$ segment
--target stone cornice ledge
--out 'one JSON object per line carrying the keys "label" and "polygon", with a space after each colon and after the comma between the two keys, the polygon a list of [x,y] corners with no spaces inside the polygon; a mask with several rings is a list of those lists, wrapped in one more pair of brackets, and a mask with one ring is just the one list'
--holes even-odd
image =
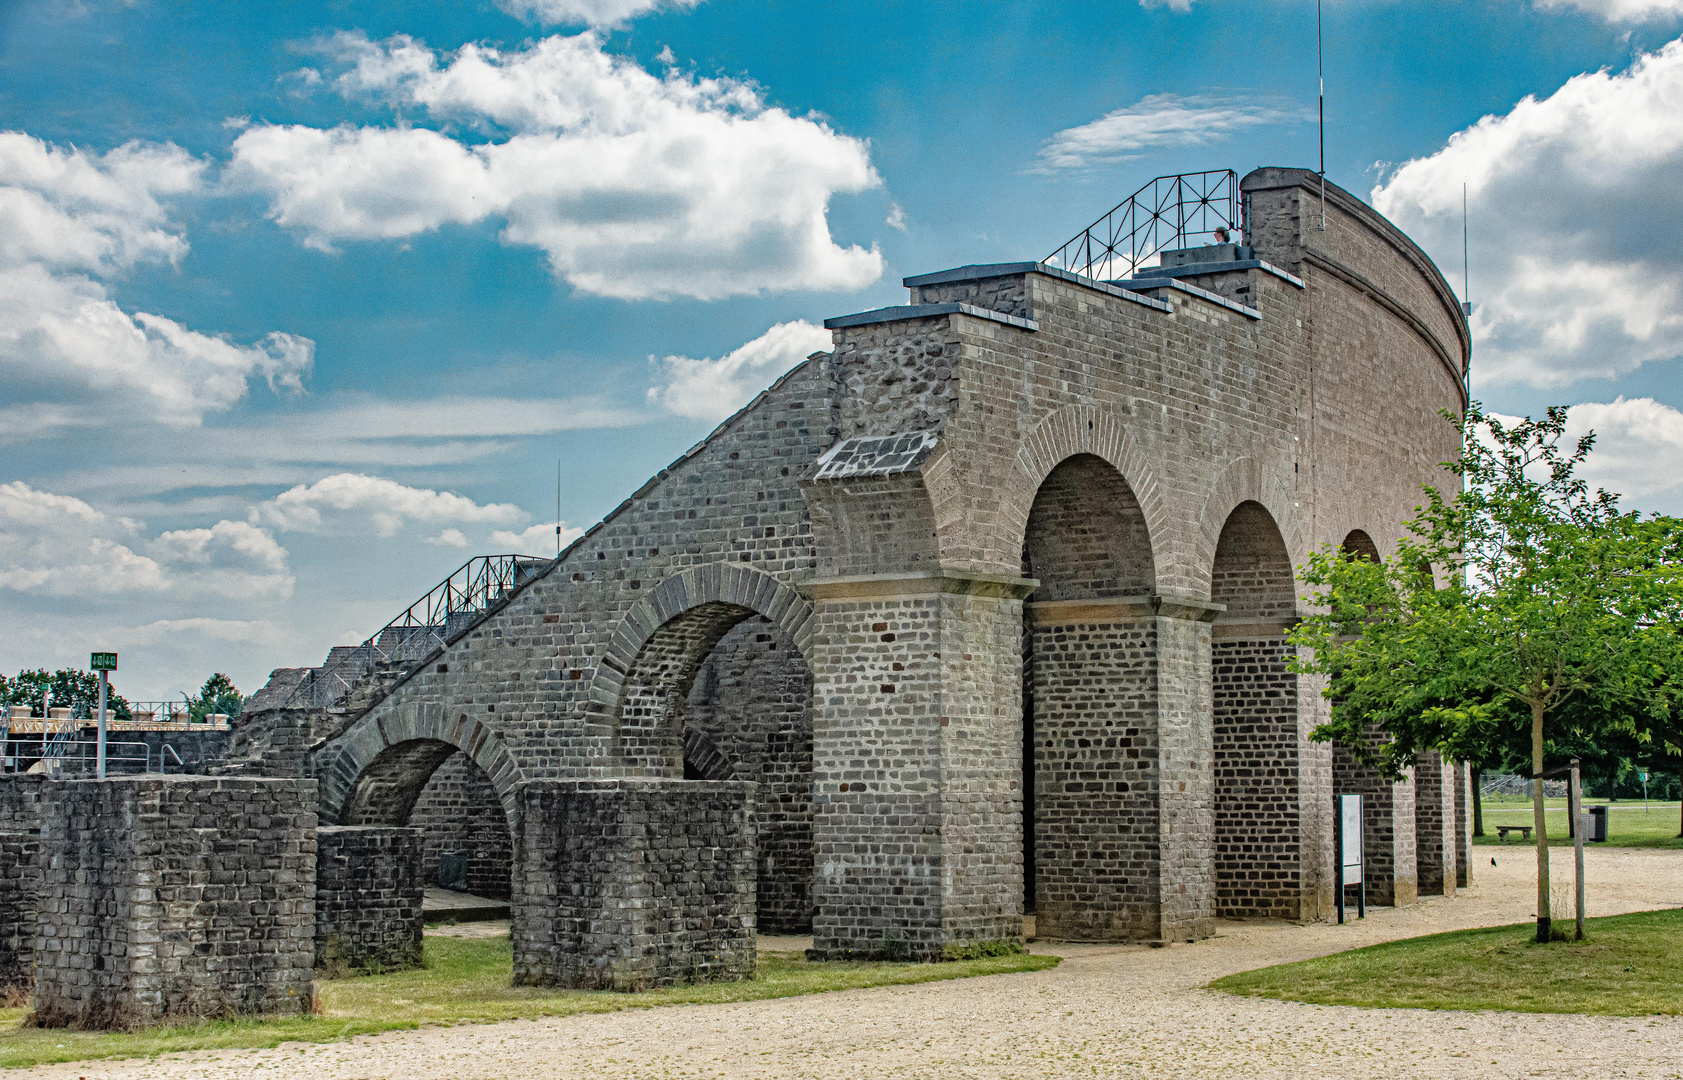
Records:
{"label": "stone cornice ledge", "polygon": [[815,578],[794,585],[804,594],[815,600],[910,596],[941,594],[956,594],[1023,599],[1040,586],[1038,580],[1009,575],[980,574],[946,569],[932,571]]}
{"label": "stone cornice ledge", "polygon": [[960,314],[991,321],[1029,331],[1038,331],[1039,325],[1037,321],[963,303],[937,303],[895,306],[826,319],[823,324],[827,330],[889,322]]}
{"label": "stone cornice ledge", "polygon": [[1214,622],[1227,606],[1189,598],[1157,594],[1138,594],[1114,598],[1080,599],[1034,602],[1024,606],[1033,624],[1050,626],[1123,621],[1154,617],[1163,617],[1202,622]]}

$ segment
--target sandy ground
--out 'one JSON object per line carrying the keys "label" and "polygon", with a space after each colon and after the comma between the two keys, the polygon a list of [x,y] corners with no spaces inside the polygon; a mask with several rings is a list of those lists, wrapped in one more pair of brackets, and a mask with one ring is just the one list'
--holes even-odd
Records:
{"label": "sandy ground", "polygon": [[[75,1063],[29,1070],[41,1077],[351,1078],[747,1077],[1199,1077],[1407,1077],[1554,1078],[1683,1077],[1683,1018],[1637,1018],[1355,1009],[1235,998],[1201,988],[1219,975],[1421,933],[1525,920],[1533,915],[1534,881],[1530,852],[1481,849],[1474,886],[1451,898],[1431,898],[1406,909],[1372,909],[1367,921],[1342,927],[1228,923],[1212,941],[1157,950],[1133,947],[1036,944],[1066,960],[1052,971],[726,1005],[696,1006],[394,1033],[327,1045],[290,1044],[273,1050],[198,1052],[145,1062]],[[1596,849],[1589,852],[1590,915],[1683,905],[1683,851]]]}

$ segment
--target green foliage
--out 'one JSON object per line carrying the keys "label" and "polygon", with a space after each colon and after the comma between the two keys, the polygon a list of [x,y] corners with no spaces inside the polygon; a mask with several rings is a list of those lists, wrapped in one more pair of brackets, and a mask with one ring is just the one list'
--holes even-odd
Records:
{"label": "green foliage", "polygon": [[1527,926],[1511,926],[1468,930],[1405,940],[1232,975],[1212,982],[1210,988],[1240,995],[1324,1004],[1383,1008],[1484,1009],[1542,1013],[1586,1013],[1621,1016],[1678,1015],[1683,1006],[1683,910],[1668,910],[1586,920],[1586,939],[1575,943],[1535,944]]}
{"label": "green foliage", "polygon": [[[9,705],[29,705],[33,716],[40,716],[43,691],[48,696],[48,708],[71,708],[73,717],[91,717],[97,715],[99,683],[99,674],[78,669],[63,669],[50,673],[43,669],[26,669],[10,680],[0,675],[0,702]],[[114,683],[108,687],[107,710],[112,719],[132,720],[129,702],[116,692]]]}
{"label": "green foliage", "polygon": [[208,678],[197,695],[188,695],[185,700],[189,707],[189,719],[194,722],[201,722],[210,714],[223,714],[233,717],[240,713],[245,700],[231,679],[219,671]]}
{"label": "green foliage", "polygon": [[1397,778],[1424,748],[1480,764],[1513,759],[1546,718],[1557,721],[1569,704],[1577,707],[1577,724],[1548,732],[1558,743],[1573,732],[1590,740],[1621,726],[1640,739],[1668,721],[1683,681],[1674,623],[1683,610],[1683,531],[1674,519],[1619,511],[1617,495],[1589,488],[1575,473],[1594,444],[1592,435],[1563,450],[1565,409],[1508,425],[1473,406],[1465,420],[1465,451],[1446,467],[1463,480],[1464,490],[1451,496],[1431,486],[1392,559],[1376,563],[1329,547],[1312,555],[1301,572],[1318,610],[1293,631],[1298,670],[1327,676],[1333,716],[1314,736],[1349,746],[1359,757]]}

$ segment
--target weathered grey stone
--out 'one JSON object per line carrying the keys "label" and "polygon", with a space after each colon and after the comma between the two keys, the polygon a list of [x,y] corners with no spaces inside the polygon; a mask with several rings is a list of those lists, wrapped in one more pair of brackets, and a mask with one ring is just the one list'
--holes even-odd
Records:
{"label": "weathered grey stone", "polygon": [[314,967],[331,971],[392,971],[419,967],[422,963],[423,927],[422,830],[409,828],[373,826],[324,826],[317,829],[314,953]]}

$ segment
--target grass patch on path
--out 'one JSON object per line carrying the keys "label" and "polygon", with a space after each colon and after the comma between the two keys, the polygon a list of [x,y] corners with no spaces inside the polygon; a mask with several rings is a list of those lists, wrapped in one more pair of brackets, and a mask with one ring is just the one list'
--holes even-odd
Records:
{"label": "grass patch on path", "polygon": [[1402,940],[1228,976],[1210,983],[1210,988],[1239,995],[1321,1004],[1371,1007],[1569,1013],[1633,1016],[1683,1013],[1683,910],[1666,910],[1586,920],[1586,941],[1535,945],[1535,923],[1476,929]]}
{"label": "grass patch on path", "polygon": [[511,987],[512,957],[509,936],[483,938],[426,937],[426,967],[416,971],[316,982],[322,1013],[309,1018],[209,1022],[130,1034],[21,1029],[24,1009],[0,1010],[0,1069],[76,1060],[150,1056],[173,1051],[272,1047],[288,1041],[329,1042],[357,1035],[437,1024],[480,1023],[683,1004],[707,1004],[789,997],[845,989],[906,984],[1047,969],[1059,963],[1056,957],[1023,954],[943,963],[807,962],[799,953],[761,953],[756,979],[630,994],[605,991],[574,991]]}

